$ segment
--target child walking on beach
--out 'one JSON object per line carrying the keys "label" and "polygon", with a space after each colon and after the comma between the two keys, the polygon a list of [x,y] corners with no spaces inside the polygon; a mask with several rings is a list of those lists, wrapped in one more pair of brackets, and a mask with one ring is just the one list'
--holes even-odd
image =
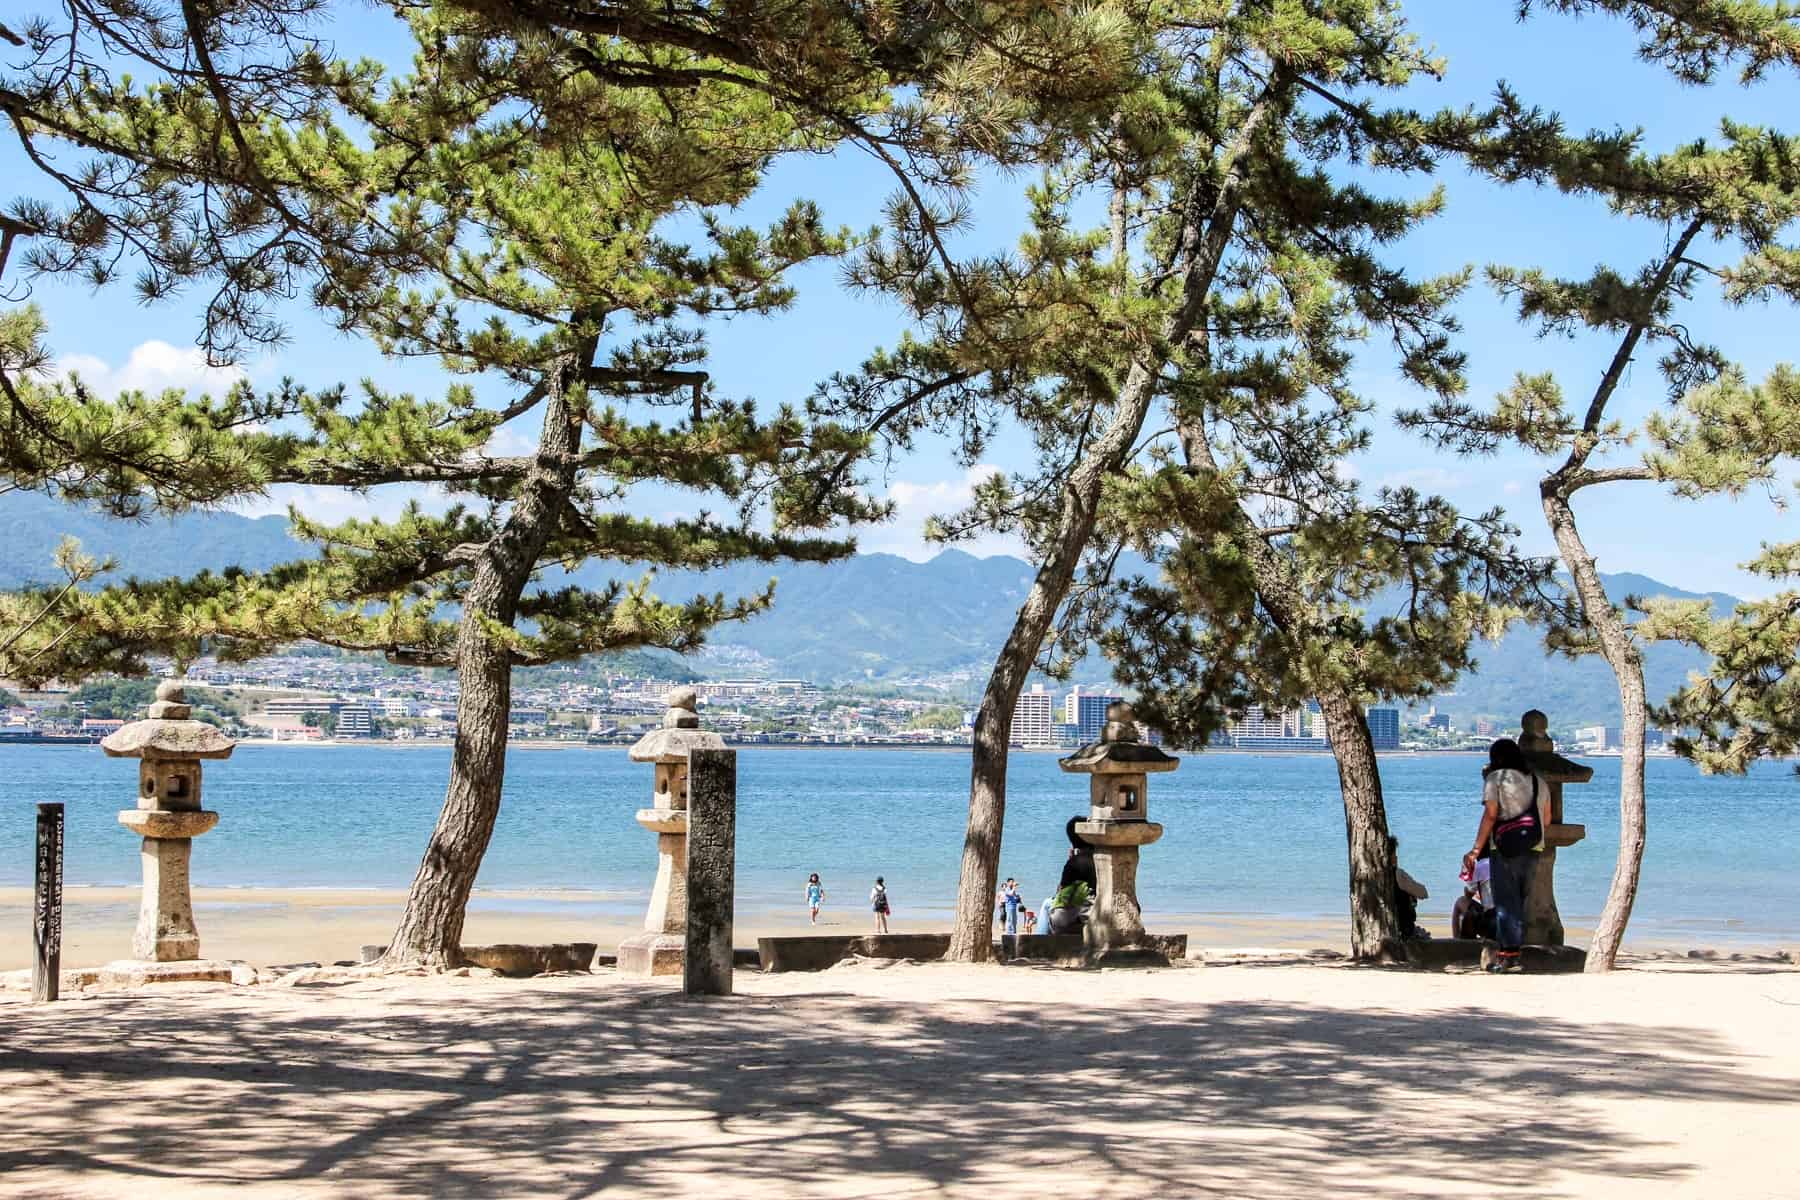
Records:
{"label": "child walking on beach", "polygon": [[888,923],[890,904],[883,877],[877,877],[870,894],[870,899],[874,916],[876,933],[884,934],[889,932]]}
{"label": "child walking on beach", "polygon": [[825,893],[821,883],[819,874],[815,872],[810,875],[806,888],[806,898],[809,909],[811,924],[816,925],[819,912]]}

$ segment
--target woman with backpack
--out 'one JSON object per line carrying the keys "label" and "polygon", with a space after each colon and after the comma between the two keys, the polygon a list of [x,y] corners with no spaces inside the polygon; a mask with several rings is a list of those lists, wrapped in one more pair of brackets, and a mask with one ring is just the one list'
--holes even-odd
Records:
{"label": "woman with backpack", "polygon": [[1489,849],[1490,881],[1496,920],[1497,957],[1487,968],[1494,973],[1520,973],[1520,953],[1524,938],[1526,907],[1544,838],[1545,824],[1540,806],[1541,784],[1515,741],[1503,738],[1490,745],[1490,762],[1483,770],[1483,812],[1473,848],[1463,857],[1464,876],[1472,876],[1476,862],[1484,848]]}

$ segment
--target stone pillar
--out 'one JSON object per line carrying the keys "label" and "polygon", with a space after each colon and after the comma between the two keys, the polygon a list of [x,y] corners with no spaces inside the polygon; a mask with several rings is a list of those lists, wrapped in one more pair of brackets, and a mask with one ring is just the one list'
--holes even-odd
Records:
{"label": "stone pillar", "polygon": [[63,911],[63,861],[65,813],[63,803],[43,802],[37,804],[34,874],[32,996],[33,1002],[53,1002],[60,996],[60,964]]}
{"label": "stone pillar", "polygon": [[1540,797],[1540,811],[1546,823],[1546,837],[1526,903],[1525,942],[1531,945],[1560,946],[1565,944],[1565,933],[1555,897],[1555,871],[1558,849],[1574,845],[1585,838],[1585,825],[1565,823],[1563,788],[1565,783],[1585,783],[1592,779],[1592,769],[1558,755],[1547,732],[1547,715],[1535,709],[1523,713],[1518,744],[1549,795]]}
{"label": "stone pillar", "polygon": [[1137,846],[1097,846],[1094,854],[1098,896],[1093,915],[1087,930],[1087,942],[1097,950],[1134,946],[1142,942],[1144,931],[1141,909],[1135,894],[1139,851]]}
{"label": "stone pillar", "polygon": [[192,712],[179,681],[169,680],[160,683],[146,719],[124,726],[100,743],[107,756],[140,758],[137,808],[118,813],[118,822],[141,837],[142,902],[132,944],[133,956],[140,961],[177,962],[199,959],[200,942],[193,916],[189,871],[192,840],[217,826],[219,813],[202,809],[202,759],[228,759],[236,745],[213,725],[189,719]]}
{"label": "stone pillar", "polygon": [[633,761],[654,763],[653,806],[636,814],[637,823],[657,834],[658,870],[642,933],[627,939],[619,946],[617,966],[622,973],[641,976],[682,974],[688,910],[689,753],[693,750],[724,750],[720,735],[698,729],[697,696],[692,687],[677,687],[666,696],[667,709],[661,727],[642,738],[628,752]]}
{"label": "stone pillar", "polygon": [[686,850],[688,886],[685,929],[684,990],[689,995],[731,995],[733,990],[734,946],[736,774],[735,751],[727,749],[693,749],[689,755],[689,827]]}
{"label": "stone pillar", "polygon": [[1134,716],[1129,705],[1119,703],[1109,706],[1101,740],[1058,762],[1063,771],[1090,775],[1090,817],[1074,826],[1075,833],[1095,849],[1096,897],[1085,935],[1090,952],[1099,959],[1114,951],[1145,949],[1146,937],[1136,886],[1140,848],[1161,838],[1163,826],[1148,820],[1147,774],[1176,770],[1179,760],[1139,740]]}

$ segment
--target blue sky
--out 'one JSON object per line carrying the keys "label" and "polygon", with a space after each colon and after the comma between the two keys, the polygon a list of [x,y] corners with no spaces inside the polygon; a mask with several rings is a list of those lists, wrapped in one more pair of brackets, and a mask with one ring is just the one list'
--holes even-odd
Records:
{"label": "blue sky", "polygon": [[[1512,0],[1421,0],[1408,6],[1415,28],[1450,61],[1446,80],[1414,85],[1417,107],[1482,102],[1502,78],[1535,104],[1560,111],[1572,129],[1642,126],[1653,151],[1715,133],[1721,116],[1776,126],[1800,112],[1800,84],[1787,76],[1753,86],[1682,87],[1636,59],[1630,30],[1620,22],[1546,17],[1520,26]],[[1434,180],[1386,180],[1388,190],[1447,186],[1449,212],[1394,249],[1393,259],[1422,274],[1499,261],[1583,277],[1602,261],[1630,271],[1664,245],[1662,228],[1613,220],[1600,205],[1519,188],[1502,189],[1451,171]],[[1680,502],[1647,483],[1592,489],[1577,502],[1584,532],[1604,571],[1637,571],[1692,590],[1762,594],[1769,586],[1737,570],[1762,541],[1793,537],[1791,519],[1760,493],[1738,501]],[[710,368],[725,391],[770,403],[802,399],[820,378],[856,363],[903,328],[900,313],[879,299],[845,293],[832,266],[799,273],[800,299],[790,311],[769,319],[742,319],[715,330]],[[47,312],[60,361],[103,387],[217,383],[191,348],[197,309],[191,298],[143,308],[122,288],[95,293],[79,285],[37,281],[31,297]],[[1391,426],[1390,413],[1418,400],[1372,345],[1358,380],[1379,405],[1374,446],[1354,467],[1367,483],[1403,482],[1444,494],[1468,510],[1504,505],[1534,552],[1552,552],[1534,491],[1543,463],[1521,452],[1470,461],[1437,452]],[[1556,370],[1569,396],[1583,400],[1612,348],[1594,339],[1540,340],[1516,323],[1487,290],[1477,287],[1462,304],[1474,397],[1485,398],[1506,385],[1517,371]],[[370,376],[388,387],[437,393],[447,378],[427,363],[390,361],[294,310],[291,345],[242,367],[258,383],[289,375],[315,385]],[[793,159],[781,164],[740,216],[761,221],[798,194],[814,196],[830,221],[860,228],[874,224],[892,183],[876,164],[856,152],[827,159]],[[924,446],[877,482],[901,507],[895,523],[859,532],[862,549],[929,557],[918,531],[925,517],[965,500],[969,478],[941,446]],[[1704,297],[1688,311],[1689,326],[1719,343],[1754,376],[1795,353],[1796,312],[1779,306],[1730,310]],[[1020,178],[986,182],[971,243],[1009,243],[1021,224]],[[290,501],[321,517],[394,509],[410,492],[392,487],[370,497],[286,492],[249,511],[280,511]],[[382,18],[363,10],[346,17],[337,37],[342,48],[389,58],[403,47]],[[1621,418],[1638,418],[1664,401],[1652,354],[1634,366],[1614,407]],[[1022,452],[1017,439],[1001,439],[990,456],[991,466],[1009,467]],[[0,150],[0,195],[12,195],[17,151]],[[503,384],[476,381],[481,394],[502,400]],[[1003,541],[968,547],[981,554],[1009,550]],[[646,501],[678,509],[680,499],[664,495]]]}

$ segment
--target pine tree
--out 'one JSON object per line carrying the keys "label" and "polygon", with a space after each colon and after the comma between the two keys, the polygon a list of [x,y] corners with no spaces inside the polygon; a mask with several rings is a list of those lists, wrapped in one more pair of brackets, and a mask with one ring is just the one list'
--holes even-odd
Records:
{"label": "pine tree", "polygon": [[[142,87],[88,77],[37,90],[29,117],[8,110],[36,143],[99,150],[98,164],[73,177],[68,208],[26,202],[13,211],[32,232],[34,270],[101,271],[121,247],[141,249],[147,294],[211,282],[207,343],[217,353],[277,336],[268,306],[302,281],[314,305],[388,351],[503,380],[512,395],[497,408],[457,385],[441,400],[286,383],[262,394],[240,385],[221,398],[93,394],[77,380],[43,380],[42,328],[28,310],[12,314],[0,376],[6,409],[0,439],[11,480],[126,515],[221,503],[285,482],[361,490],[388,483],[432,484],[463,501],[447,512],[320,526],[295,515],[295,531],[320,545],[318,557],[277,568],[9,599],[21,632],[0,668],[28,679],[143,668],[146,654],[247,656],[295,638],[384,653],[394,662],[455,666],[460,686],[456,751],[445,802],[387,957],[388,966],[454,964],[468,895],[500,806],[512,669],[623,647],[693,648],[713,624],[758,612],[770,595],[666,604],[640,583],[599,589],[533,587],[540,573],[596,559],[698,568],[743,559],[834,559],[852,545],[814,534],[839,520],[881,515],[856,489],[861,436],[783,409],[767,416],[722,394],[703,370],[706,322],[720,314],[771,312],[792,296],[782,277],[793,265],[841,253],[848,243],[802,201],[767,231],[731,225],[716,213],[746,196],[775,154],[818,144],[764,92],[704,78],[663,89],[618,84],[580,70],[569,45],[465,39],[460,16],[414,15],[419,53],[412,76],[387,80],[374,67],[282,60],[285,74],[320,80],[317,105],[286,115],[234,108],[216,79],[258,77],[248,61]],[[659,522],[621,512],[644,483],[688,489],[731,506],[725,515]],[[504,422],[539,421],[535,452],[508,457],[487,449]],[[669,238],[665,223],[684,214],[694,223],[696,246]],[[239,45],[212,29],[193,44]],[[232,223],[209,238],[217,212]]]}
{"label": "pine tree", "polygon": [[[1390,276],[1376,292],[1332,280],[1332,266],[1284,239],[1263,247],[1256,295],[1220,297],[1212,361],[1191,357],[1173,394],[1180,448],[1157,452],[1115,489],[1102,536],[1133,547],[1159,569],[1160,581],[1134,580],[1101,640],[1118,680],[1140,693],[1140,714],[1175,744],[1200,748],[1251,704],[1287,711],[1315,701],[1337,765],[1346,818],[1352,956],[1365,960],[1397,955],[1396,870],[1375,745],[1363,708],[1370,702],[1420,700],[1472,668],[1475,638],[1498,639],[1511,619],[1531,609],[1549,574],[1542,563],[1522,557],[1499,510],[1465,517],[1446,501],[1405,488],[1379,488],[1371,498],[1342,469],[1347,456],[1367,445],[1369,404],[1345,380],[1364,320],[1379,315],[1403,340],[1404,357],[1447,393],[1461,383],[1454,357],[1428,347],[1455,327],[1441,307],[1458,288],[1444,281],[1415,287]],[[1311,311],[1295,311],[1280,297],[1303,298]],[[1423,333],[1426,345],[1404,346]]]}
{"label": "pine tree", "polygon": [[[1800,745],[1800,591],[1790,585],[1800,574],[1800,542],[1764,543],[1745,569],[1770,580],[1789,581],[1790,586],[1765,598],[1742,603],[1731,613],[1715,613],[1707,602],[1660,599],[1637,605],[1646,615],[1633,629],[1641,639],[1682,641],[1703,650],[1711,659],[1707,673],[1693,675],[1679,692],[1651,712],[1658,725],[1683,731],[1672,745],[1707,772],[1744,773],[1758,757],[1791,755]],[[1753,487],[1776,488],[1778,463],[1800,457],[1800,372],[1783,364],[1756,385],[1733,373],[1683,398],[1679,413],[1652,422],[1650,433],[1658,453],[1652,460],[1660,477],[1673,483],[1678,494],[1738,493]],[[1783,290],[1792,295],[1800,284],[1800,273],[1789,269]]]}
{"label": "pine tree", "polygon": [[[935,527],[946,540],[996,530],[1022,535],[1038,565],[1037,575],[985,687],[975,730],[970,812],[951,958],[985,959],[1004,817],[1006,760],[1013,710],[1034,664],[1056,671],[1080,645],[1092,603],[1104,604],[1120,540],[1099,538],[1111,499],[1159,426],[1200,456],[1186,468],[1208,475],[1199,405],[1184,402],[1257,336],[1256,309],[1281,310],[1258,293],[1267,262],[1297,253],[1307,292],[1341,289],[1372,306],[1364,318],[1393,324],[1409,367],[1430,388],[1452,388],[1455,365],[1434,311],[1453,283],[1412,281],[1376,260],[1371,249],[1435,207],[1381,201],[1332,177],[1332,167],[1352,162],[1399,171],[1426,171],[1440,154],[1484,129],[1486,116],[1379,108],[1370,98],[1440,66],[1413,40],[1395,4],[1371,1],[1321,4],[1202,4],[1155,11],[1136,26],[1142,85],[1119,94],[1105,118],[1069,142],[1032,194],[1031,227],[1016,253],[951,264],[912,210],[899,211],[887,238],[863,256],[857,282],[902,298],[920,325],[919,334],[820,388],[820,411],[857,420],[901,451],[926,429],[957,438],[963,460],[972,464],[1003,423],[1017,420],[1037,445],[1037,470],[983,482],[971,506]],[[1374,880],[1392,877],[1391,854],[1380,837],[1356,834],[1369,848],[1356,891],[1372,908],[1355,923],[1357,953],[1374,954],[1395,928],[1391,906]],[[1349,820],[1380,829],[1378,790],[1350,805]],[[1105,225],[1085,230],[1080,214],[1105,203]],[[1261,584],[1274,594],[1282,580],[1272,572]],[[1160,404],[1169,420],[1147,422]],[[948,204],[941,225],[961,214]]]}
{"label": "pine tree", "polygon": [[[1791,371],[1781,369],[1754,387],[1724,349],[1695,338],[1681,311],[1702,287],[1715,284],[1729,303],[1800,298],[1794,251],[1781,240],[1800,215],[1800,161],[1793,143],[1778,133],[1725,122],[1716,141],[1700,141],[1660,155],[1643,154],[1635,131],[1567,138],[1556,121],[1503,97],[1516,133],[1535,128],[1536,162],[1513,158],[1501,174],[1603,199],[1621,221],[1644,222],[1665,230],[1664,248],[1631,272],[1601,265],[1587,279],[1560,279],[1534,269],[1494,266],[1486,274],[1497,291],[1546,336],[1590,331],[1612,338],[1613,350],[1573,412],[1555,375],[1521,373],[1490,409],[1446,401],[1406,419],[1444,446],[1484,454],[1508,443],[1561,460],[1538,481],[1542,508],[1573,586],[1568,618],[1552,628],[1552,645],[1568,653],[1601,653],[1618,679],[1621,704],[1621,840],[1617,864],[1588,955],[1588,971],[1612,969],[1637,893],[1646,829],[1644,753],[1648,710],[1641,641],[1683,628],[1705,643],[1707,623],[1691,608],[1667,609],[1638,627],[1607,596],[1576,519],[1574,501],[1590,487],[1658,481],[1687,496],[1737,491],[1768,475],[1775,460],[1797,446],[1786,406],[1795,398]],[[1787,43],[1758,22],[1775,7],[1743,4],[1697,5],[1557,5],[1672,14],[1638,22],[1647,33],[1644,54],[1699,82],[1735,60],[1752,76],[1772,61],[1795,61]],[[1658,363],[1672,411],[1652,416],[1637,430],[1615,416],[1629,365],[1650,346],[1664,350]],[[1706,723],[1708,695],[1703,687],[1672,707],[1670,718]],[[1720,636],[1712,648],[1727,650],[1733,639]]]}
{"label": "pine tree", "polygon": [[[122,261],[136,262],[145,298],[210,287],[202,342],[216,360],[283,337],[278,305],[300,295],[396,354],[434,355],[455,368],[502,373],[519,391],[502,409],[483,408],[461,389],[436,402],[370,392],[356,408],[337,390],[236,391],[219,402],[129,395],[108,404],[75,388],[11,386],[42,351],[31,328],[7,372],[16,435],[5,448],[19,478],[126,513],[220,501],[285,481],[361,488],[394,481],[434,484],[472,497],[449,515],[305,530],[325,543],[321,558],[254,578],[234,574],[135,587],[93,599],[26,652],[34,670],[138,665],[151,649],[247,654],[289,636],[382,649],[400,662],[457,661],[466,678],[467,728],[503,729],[508,667],[624,645],[691,646],[710,623],[753,612],[767,597],[663,606],[643,591],[524,593],[514,584],[537,566],[597,555],[690,566],[778,554],[828,558],[845,545],[753,531],[756,501],[785,529],[877,514],[853,492],[865,440],[827,421],[765,420],[712,396],[694,321],[782,304],[785,267],[844,247],[805,205],[764,235],[706,220],[704,254],[657,237],[660,220],[743,197],[772,155],[854,141],[889,166],[926,237],[942,237],[928,193],[960,187],[979,161],[1013,163],[1053,150],[1130,71],[1123,7],[1100,5],[875,7],[516,3],[506,0],[401,6],[421,45],[417,78],[391,90],[379,64],[333,62],[314,38],[321,0],[242,0],[229,6],[109,6],[63,0],[63,22],[35,21],[14,37],[31,51],[20,74],[0,82],[0,105],[34,166],[69,196],[66,206],[21,202],[18,227],[37,236],[30,267],[107,281]],[[467,890],[499,796],[498,741],[471,737],[389,960],[450,962]],[[716,492],[741,503],[737,521],[661,527],[601,511],[645,479]],[[482,449],[498,424],[543,412],[538,456],[496,459]],[[647,407],[692,389],[692,418],[670,428],[594,403],[605,393]],[[70,169],[56,155],[73,146],[95,157]],[[605,363],[593,359],[606,332],[618,339]],[[459,605],[459,626],[436,617],[446,603]],[[130,84],[122,63],[157,83]]]}

